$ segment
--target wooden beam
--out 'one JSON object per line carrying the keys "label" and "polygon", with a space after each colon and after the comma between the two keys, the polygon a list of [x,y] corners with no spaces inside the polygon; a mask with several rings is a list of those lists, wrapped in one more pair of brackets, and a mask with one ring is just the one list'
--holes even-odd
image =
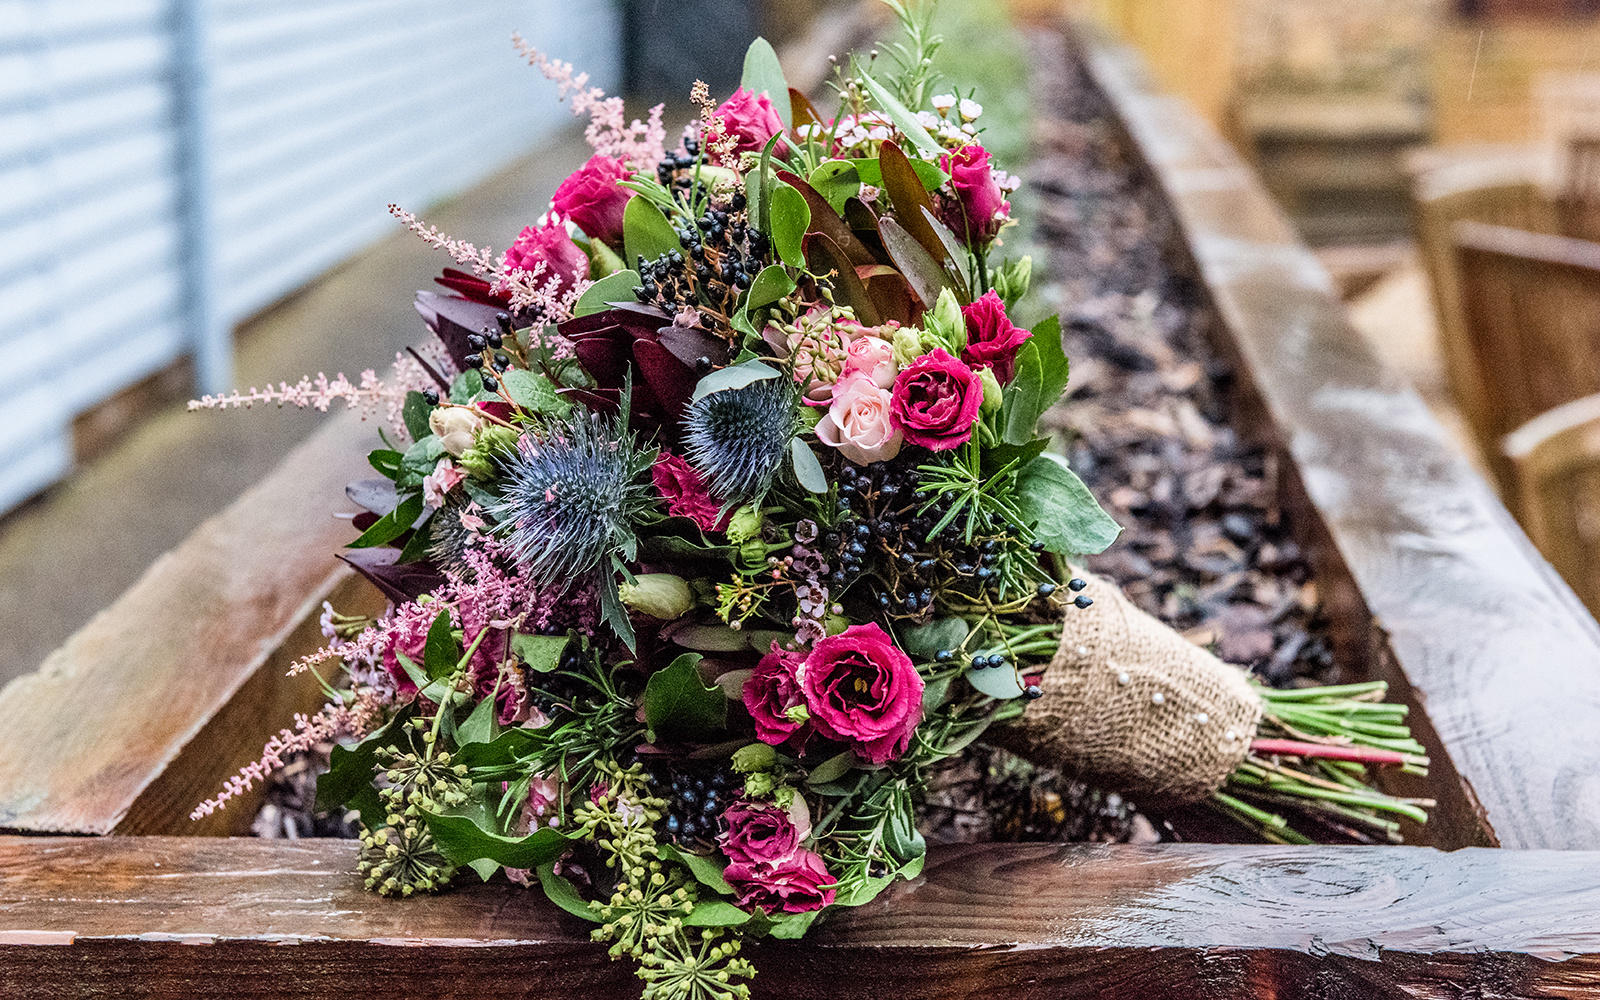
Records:
{"label": "wooden beam", "polygon": [[1317,539],[1318,583],[1334,602],[1335,626],[1344,630],[1346,655],[1362,658],[1424,712],[1414,718],[1435,753],[1435,792],[1443,797],[1430,834],[1442,847],[1485,842],[1520,848],[1600,848],[1600,741],[1592,738],[1600,712],[1600,627],[1529,543],[1484,480],[1467,463],[1412,388],[1383,366],[1347,322],[1327,275],[1232,148],[1179,101],[1156,91],[1129,49],[1085,28],[1077,36],[1085,68],[1124,124],[1146,169],[1171,205],[1198,275],[1221,316],[1225,346],[1237,355],[1241,377],[1288,462],[1290,487],[1303,501],[1298,535]]}
{"label": "wooden beam", "polygon": [[266,735],[289,723],[295,711],[311,711],[324,700],[314,679],[283,677],[289,663],[323,643],[317,624],[319,604],[331,596],[347,611],[382,609],[382,599],[334,558],[339,547],[354,535],[351,526],[332,514],[347,482],[361,473],[374,428],[348,414],[337,417],[289,455],[276,471],[151,566],[135,585],[52,654],[37,672],[16,679],[0,692],[0,718],[7,720],[0,744],[0,830],[89,834],[165,832],[224,833],[247,827],[254,809],[247,802],[195,824],[186,818],[195,805],[214,794],[226,777],[259,752]]}
{"label": "wooden beam", "polygon": [[[1600,854],[1376,847],[1340,849],[1206,846],[976,845],[935,850],[923,878],[892,890],[870,907],[844,911],[800,945],[761,942],[748,948],[760,971],[758,995],[845,1000],[899,996],[944,1000],[1002,991],[1013,1000],[1073,997],[1257,996],[1327,998],[1445,996],[1576,997],[1600,994]],[[339,1000],[397,996],[503,999],[638,996],[628,968],[588,942],[587,927],[530,892],[503,882],[461,888],[442,896],[393,902],[364,893],[352,873],[352,842],[162,838],[0,838],[0,995],[12,1000],[120,996],[136,975],[141,997],[199,999],[249,996]]]}

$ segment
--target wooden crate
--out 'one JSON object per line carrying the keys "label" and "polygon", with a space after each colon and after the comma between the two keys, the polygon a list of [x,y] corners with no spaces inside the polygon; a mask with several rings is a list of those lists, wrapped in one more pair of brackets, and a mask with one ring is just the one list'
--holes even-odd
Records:
{"label": "wooden crate", "polygon": [[[978,845],[933,851],[925,876],[827,924],[803,944],[757,943],[758,996],[955,998],[1002,990],[1010,997],[1579,997],[1600,995],[1600,630],[1545,564],[1410,389],[1383,368],[1346,323],[1328,278],[1236,155],[1183,105],[1151,86],[1130,51],[1083,29],[1074,45],[1178,219],[1196,272],[1216,305],[1218,345],[1238,362],[1246,422],[1282,453],[1293,528],[1316,559],[1344,662],[1395,685],[1436,763],[1427,787],[1441,805],[1415,847]],[[19,835],[0,838],[0,997],[509,997],[637,997],[628,969],[586,941],[586,926],[506,884],[471,886],[437,898],[395,902],[364,894],[351,873],[354,844],[131,835],[231,832],[248,808],[196,829],[184,817],[190,806],[251,755],[290,707],[316,701],[314,685],[282,677],[285,661],[313,638],[322,599],[357,592],[330,556],[348,529],[319,511],[358,467],[369,429],[338,417],[272,476],[166,558],[32,676],[0,692],[0,826]]]}

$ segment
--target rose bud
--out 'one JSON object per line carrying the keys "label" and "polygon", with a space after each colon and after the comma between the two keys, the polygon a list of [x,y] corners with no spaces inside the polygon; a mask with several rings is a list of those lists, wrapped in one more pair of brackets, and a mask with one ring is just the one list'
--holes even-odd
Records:
{"label": "rose bud", "polygon": [[637,612],[662,621],[672,621],[681,617],[691,609],[694,603],[692,591],[684,579],[671,573],[647,573],[635,575],[633,582],[623,582],[619,588],[619,595],[624,605]]}

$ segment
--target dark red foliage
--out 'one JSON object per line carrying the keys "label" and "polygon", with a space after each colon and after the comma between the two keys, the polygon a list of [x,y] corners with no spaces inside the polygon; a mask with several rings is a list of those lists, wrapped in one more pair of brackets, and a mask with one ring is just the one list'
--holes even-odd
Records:
{"label": "dark red foliage", "polygon": [[667,440],[676,439],[680,422],[697,380],[713,367],[727,364],[731,355],[726,341],[699,328],[678,326],[663,311],[641,305],[617,305],[612,309],[567,321],[557,328],[571,342],[578,361],[595,380],[596,388],[563,390],[597,408],[616,409],[624,384],[632,378],[631,418],[641,430],[658,429]]}

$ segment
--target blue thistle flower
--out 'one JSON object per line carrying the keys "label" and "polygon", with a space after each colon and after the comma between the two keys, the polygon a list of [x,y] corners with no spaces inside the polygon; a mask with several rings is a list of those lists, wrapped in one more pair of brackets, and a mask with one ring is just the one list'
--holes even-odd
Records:
{"label": "blue thistle flower", "polygon": [[684,418],[686,459],[704,476],[712,493],[729,504],[745,503],[764,494],[786,458],[795,429],[795,405],[793,381],[786,376],[761,379],[739,387],[713,392],[691,403]]}
{"label": "blue thistle flower", "polygon": [[575,407],[570,417],[550,424],[538,440],[519,449],[503,466],[506,483],[499,503],[490,511],[502,525],[509,525],[508,539],[512,554],[541,585],[569,583],[596,570],[609,554],[620,551],[630,558],[635,546],[634,526],[652,506],[648,475],[653,454],[640,448],[632,434],[616,421]]}

